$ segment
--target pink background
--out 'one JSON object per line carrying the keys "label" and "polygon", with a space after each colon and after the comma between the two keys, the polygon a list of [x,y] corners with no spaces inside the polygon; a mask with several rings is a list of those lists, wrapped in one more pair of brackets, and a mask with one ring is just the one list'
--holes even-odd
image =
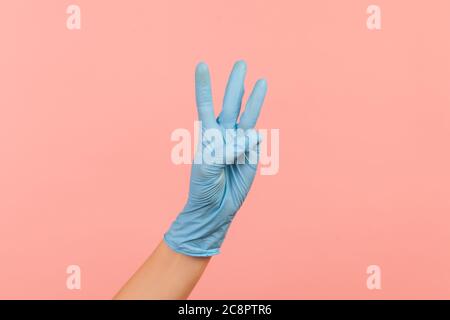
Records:
{"label": "pink background", "polygon": [[[450,298],[450,25],[448,0],[421,1],[355,0],[286,1],[196,0],[189,1],[11,0],[0,3],[0,298],[110,298],[152,251],[186,200],[190,167],[172,165],[170,133],[177,128],[191,128],[196,117],[193,80],[194,64],[202,59],[210,64],[217,107],[219,107],[228,74],[235,59],[246,59],[249,68],[248,87],[260,76],[268,78],[269,92],[258,127],[281,129],[280,172],[274,176],[258,176],[247,201],[235,220],[220,256],[214,258],[191,298]],[[66,287],[66,267],[72,263],[82,266],[82,290],[69,291]],[[382,8],[382,31],[369,31],[366,27],[366,7],[375,3]],[[66,29],[66,7],[74,3],[81,7],[82,28],[78,32]],[[382,291],[366,289],[366,268],[373,263],[382,268]]]}

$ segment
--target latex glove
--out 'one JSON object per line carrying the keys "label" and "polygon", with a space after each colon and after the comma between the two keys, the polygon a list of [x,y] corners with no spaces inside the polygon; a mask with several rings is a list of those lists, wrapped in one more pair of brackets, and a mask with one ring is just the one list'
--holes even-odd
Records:
{"label": "latex glove", "polygon": [[[211,145],[211,139],[202,139],[201,144],[202,148],[198,148],[193,166],[192,164],[189,195],[187,203],[164,237],[166,243],[175,251],[189,256],[209,256],[218,254],[232,220],[245,199],[254,179],[257,169],[257,160],[249,161],[249,152],[258,152],[260,139],[252,139],[256,133],[254,129],[263,103],[267,88],[266,80],[258,80],[248,100],[244,111],[237,125],[237,119],[239,115],[244,91],[244,82],[246,71],[246,64],[242,61],[237,61],[234,66],[227,84],[222,111],[216,120],[214,113],[209,71],[207,65],[203,63],[197,65],[195,78],[197,107],[199,119],[202,123],[202,137],[205,138],[205,134],[210,128],[223,133],[224,148],[230,147],[231,140],[235,153],[223,152],[223,161],[204,161],[200,164],[196,162]],[[229,140],[229,136],[249,138],[245,139]]]}

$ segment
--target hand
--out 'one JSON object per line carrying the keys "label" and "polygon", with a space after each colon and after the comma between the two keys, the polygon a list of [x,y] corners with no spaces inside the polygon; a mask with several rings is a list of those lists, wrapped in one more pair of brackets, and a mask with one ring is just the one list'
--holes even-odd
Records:
{"label": "hand", "polygon": [[[218,254],[232,220],[245,199],[254,179],[256,173],[260,139],[254,128],[256,124],[267,90],[266,80],[258,80],[248,100],[244,111],[237,124],[244,92],[244,82],[246,71],[246,64],[242,61],[237,61],[234,66],[227,84],[222,111],[217,119],[215,118],[211,90],[210,77],[207,65],[203,63],[197,65],[195,77],[197,106],[199,119],[202,124],[201,140],[192,166],[189,195],[187,203],[164,237],[165,242],[176,252],[192,256],[209,256]],[[213,160],[204,159],[206,154],[213,155]]]}

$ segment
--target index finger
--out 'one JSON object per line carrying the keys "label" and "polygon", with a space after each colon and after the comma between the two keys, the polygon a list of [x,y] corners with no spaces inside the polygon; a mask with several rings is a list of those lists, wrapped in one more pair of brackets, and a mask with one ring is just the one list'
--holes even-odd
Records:
{"label": "index finger", "polygon": [[197,65],[195,75],[196,101],[199,119],[201,121],[202,121],[205,127],[210,128],[218,125],[215,119],[211,89],[211,84],[209,71],[208,66],[202,62]]}

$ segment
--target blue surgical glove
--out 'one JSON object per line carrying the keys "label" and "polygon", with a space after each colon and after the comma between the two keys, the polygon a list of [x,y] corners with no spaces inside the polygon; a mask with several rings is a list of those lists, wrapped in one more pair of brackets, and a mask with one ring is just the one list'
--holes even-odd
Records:
{"label": "blue surgical glove", "polygon": [[[199,119],[202,124],[202,138],[197,149],[191,173],[189,196],[185,206],[164,237],[165,243],[175,251],[190,256],[211,256],[219,253],[220,249],[233,218],[245,199],[254,179],[256,172],[260,138],[254,129],[263,103],[267,88],[266,80],[258,80],[248,100],[244,111],[237,124],[244,92],[244,82],[246,71],[246,64],[242,61],[237,61],[234,66],[227,84],[222,111],[217,119],[215,118],[211,90],[210,77],[207,65],[203,63],[198,64],[195,75],[196,99]],[[222,142],[216,135],[212,138],[206,132],[222,133]],[[212,160],[203,158],[206,153],[212,155]],[[256,161],[253,155],[256,151]]]}

